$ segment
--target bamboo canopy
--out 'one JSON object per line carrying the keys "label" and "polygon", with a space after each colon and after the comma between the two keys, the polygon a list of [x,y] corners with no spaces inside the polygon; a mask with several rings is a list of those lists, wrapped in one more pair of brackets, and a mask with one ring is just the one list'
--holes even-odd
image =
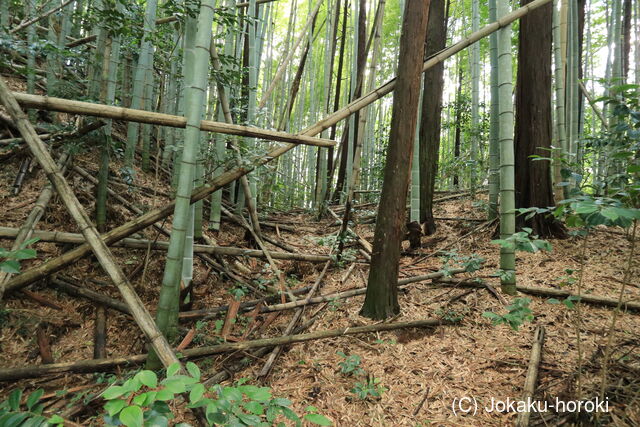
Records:
{"label": "bamboo canopy", "polygon": [[[26,108],[36,108],[44,110],[86,115],[105,118],[174,127],[185,128],[187,121],[185,117],[134,109],[106,105],[46,96],[34,95],[18,92],[12,93],[20,105]],[[235,125],[207,120],[202,120],[200,130],[239,136],[251,137],[294,144],[301,144],[322,147],[331,147],[336,145],[336,141],[304,135],[294,135],[278,131],[266,130],[245,126]]]}
{"label": "bamboo canopy", "polygon": [[[536,9],[546,4],[552,0],[536,0],[502,17],[497,21],[488,25],[461,41],[435,55],[424,63],[423,71],[432,67],[457,53],[471,44],[485,37]],[[212,180],[206,185],[193,189],[191,203],[201,200],[244,175],[295,148],[297,144],[289,144],[284,146],[276,147],[252,165],[240,166],[223,173]],[[63,268],[91,252],[90,247],[84,244],[56,258],[52,259],[13,278],[6,285],[6,291],[14,291]],[[319,122],[305,130],[301,135],[308,136],[316,135],[347,117],[354,112],[365,107],[393,90],[395,79],[353,102],[346,107],[329,115]],[[102,235],[102,237],[108,245],[112,244],[139,231],[172,214],[174,202],[165,206],[155,209]],[[124,110],[117,107],[100,106],[103,108],[113,108],[117,111]],[[144,111],[145,115],[158,114]]]}
{"label": "bamboo canopy", "polygon": [[[256,250],[234,247],[225,247],[194,244],[193,249],[195,253],[205,253],[218,255],[235,256],[242,256],[264,258],[265,256],[263,250]],[[35,230],[31,236],[45,242],[63,243],[84,244],[86,241],[82,234],[54,231],[54,232]],[[125,238],[112,246],[137,249],[168,250],[168,242],[164,241],[155,241],[144,239]],[[315,254],[308,254],[277,252],[270,251],[271,256],[275,259],[291,260],[309,262],[323,262],[330,261],[331,257],[327,255]],[[13,239],[18,235],[19,229],[0,226],[0,238],[6,238]]]}

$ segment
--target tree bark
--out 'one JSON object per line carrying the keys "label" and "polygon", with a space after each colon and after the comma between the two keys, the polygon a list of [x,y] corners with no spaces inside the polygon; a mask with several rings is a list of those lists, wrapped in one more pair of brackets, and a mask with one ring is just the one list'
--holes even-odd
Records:
{"label": "tree bark", "polygon": [[[551,72],[552,34],[552,21],[553,5],[548,4],[522,19],[520,23],[518,69],[516,93],[515,154],[516,208],[554,206],[550,161],[531,159],[532,154],[548,158],[550,152],[552,136]],[[564,237],[566,233],[560,222],[550,215],[539,214],[525,222],[523,216],[518,217],[519,226],[525,225],[533,229],[534,233],[542,237]],[[530,0],[523,0],[523,5],[527,4]]]}
{"label": "tree bark", "polygon": [[[423,231],[425,235],[431,235],[437,230],[433,216],[433,200],[438,164],[438,157],[440,142],[442,99],[444,84],[444,64],[441,63],[425,72],[421,118],[421,123],[419,135],[419,168],[421,172],[420,179],[420,216],[419,220],[423,225]],[[427,58],[445,48],[446,38],[447,14],[445,6],[445,0],[433,0],[430,5],[426,39],[425,56]]]}
{"label": "tree bark", "polygon": [[384,180],[374,239],[374,246],[366,296],[361,315],[376,319],[384,319],[400,312],[397,296],[398,276],[400,250],[406,213],[405,208],[407,196],[416,126],[422,68],[422,58],[415,52],[423,52],[430,0],[408,0],[405,7],[400,47],[397,82],[393,102],[393,113],[387,157],[384,174]]}

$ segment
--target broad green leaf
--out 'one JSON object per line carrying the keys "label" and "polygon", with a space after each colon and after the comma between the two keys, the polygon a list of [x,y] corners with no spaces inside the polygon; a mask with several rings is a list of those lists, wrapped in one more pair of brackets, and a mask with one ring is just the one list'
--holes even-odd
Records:
{"label": "broad green leaf", "polygon": [[158,383],[157,375],[152,371],[146,370],[142,371],[135,375],[141,383],[146,386],[150,388],[154,388],[157,387],[157,381]]}
{"label": "broad green leaf", "polygon": [[156,400],[163,401],[173,400],[175,394],[171,391],[167,389],[162,389],[158,391],[156,396]]}
{"label": "broad green leaf", "polygon": [[0,270],[11,274],[19,274],[20,272],[20,265],[21,264],[16,261],[10,260],[7,260],[0,262]]}
{"label": "broad green leaf", "polygon": [[333,425],[332,421],[330,420],[326,417],[320,414],[315,413],[313,414],[306,414],[304,417],[305,420],[317,425],[324,426],[329,426]]}
{"label": "broad green leaf", "polygon": [[15,252],[14,251],[13,258],[14,258],[18,260],[22,260],[29,259],[36,257],[37,255],[36,251],[32,249],[22,249]]}
{"label": "broad green leaf", "polygon": [[115,398],[119,397],[125,394],[128,390],[122,386],[112,386],[106,390],[105,391],[102,396],[105,400],[111,400]]}
{"label": "broad green leaf", "polygon": [[0,417],[0,425],[4,427],[17,427],[25,420],[29,417],[29,413],[21,412],[15,413],[14,411]]}
{"label": "broad green leaf", "polygon": [[192,377],[198,380],[200,379],[201,375],[200,371],[197,365],[192,362],[187,362],[186,367],[187,370]]}
{"label": "broad green leaf", "polygon": [[166,389],[176,394],[182,393],[186,391],[186,387],[185,382],[180,379],[176,379],[172,378],[164,381],[164,384],[166,388]]}
{"label": "broad green leaf", "polygon": [[139,406],[133,405],[125,408],[121,410],[119,417],[122,423],[128,427],[142,427],[143,423],[143,414],[142,410]]}
{"label": "broad green leaf", "polygon": [[9,394],[8,399],[8,401],[10,409],[14,411],[18,411],[20,407],[20,403],[22,395],[22,390],[20,389],[15,389]]}
{"label": "broad green leaf", "polygon": [[191,404],[196,403],[201,400],[204,394],[205,390],[205,389],[204,385],[199,383],[194,386],[189,395],[190,402],[193,403]]}
{"label": "broad green leaf", "polygon": [[181,363],[177,362],[168,367],[167,370],[167,377],[171,377],[173,376],[180,371],[180,364]]}
{"label": "broad green leaf", "polygon": [[256,415],[260,415],[264,413],[264,409],[263,405],[258,402],[254,401],[250,401],[243,404],[243,406],[250,412]]}
{"label": "broad green leaf", "polygon": [[114,399],[116,400],[111,400],[107,402],[104,406],[104,408],[107,412],[109,416],[113,416],[121,411],[126,405],[126,401],[125,401],[121,399]]}
{"label": "broad green leaf", "polygon": [[27,409],[30,410],[37,404],[44,393],[44,389],[37,389],[29,395],[29,396],[26,403]]}

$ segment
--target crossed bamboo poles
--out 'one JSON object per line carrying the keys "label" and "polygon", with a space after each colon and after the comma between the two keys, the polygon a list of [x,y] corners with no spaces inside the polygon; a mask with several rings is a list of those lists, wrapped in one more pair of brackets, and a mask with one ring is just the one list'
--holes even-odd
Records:
{"label": "crossed bamboo poles", "polygon": [[[4,81],[0,79],[0,102],[6,107],[17,123],[21,134],[57,190],[66,206],[80,227],[87,243],[25,272],[0,285],[0,296],[4,290],[10,292],[20,289],[65,267],[92,252],[119,289],[131,310],[136,322],[143,331],[165,366],[178,361],[173,351],[115,261],[107,247],[173,214],[174,202],[146,213],[102,235],[98,234],[44,145],[20,108],[18,102],[26,106],[65,112],[180,127],[186,122],[185,118],[138,110],[21,94],[11,93]],[[293,138],[289,134],[258,130],[254,128],[234,129],[235,132],[255,132],[251,136],[271,139],[275,136],[285,138],[276,140],[288,142],[285,146],[276,147],[252,165],[239,166],[216,177],[206,185],[194,189],[191,196],[191,203],[201,200],[230,183],[296,147],[302,141],[317,142],[321,139],[312,137],[393,91],[397,80],[392,80],[326,117]],[[423,63],[423,72],[436,65],[474,43],[551,1],[547,0],[535,0],[475,32],[466,38],[433,56]],[[203,121],[202,130],[231,133],[229,125],[213,122],[207,124]],[[237,135],[246,135],[242,133],[232,133]]]}

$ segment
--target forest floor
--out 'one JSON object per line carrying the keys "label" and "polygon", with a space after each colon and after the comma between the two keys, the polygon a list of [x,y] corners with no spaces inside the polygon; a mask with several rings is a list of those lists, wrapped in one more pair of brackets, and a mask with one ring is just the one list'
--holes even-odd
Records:
{"label": "forest floor", "polygon": [[[510,296],[497,297],[486,289],[455,287],[425,281],[410,285],[399,296],[401,315],[394,322],[443,317],[462,317],[459,325],[359,335],[306,342],[290,346],[279,358],[264,383],[272,387],[274,395],[291,399],[298,414],[311,404],[339,426],[510,425],[516,414],[482,411],[493,400],[520,399],[529,362],[534,328],[544,324],[546,332],[535,400],[554,402],[597,397],[613,309],[580,303],[579,311],[548,302],[548,298],[528,296],[535,319],[515,331],[504,325],[493,326],[482,314],[487,311],[504,314]],[[43,328],[50,342],[55,362],[88,360],[93,357],[94,302],[68,296],[40,282],[29,289],[59,308],[45,306],[20,294],[7,295],[0,313],[0,368],[41,364],[35,329]],[[578,283],[569,284],[567,269],[576,271],[570,277],[577,278],[584,264],[583,292],[617,299],[631,243],[620,230],[598,228],[587,242],[585,257],[581,259],[582,238],[551,240],[552,252],[517,253],[518,284],[538,287],[577,290]],[[623,313],[617,321],[606,391],[610,412],[603,415],[603,422],[622,426],[640,425],[640,352],[640,324],[637,313]],[[460,256],[476,255],[485,259],[482,270],[454,278],[480,277],[499,290],[499,280],[491,277],[498,267],[499,248],[490,242],[494,227],[486,227],[460,240],[482,222],[468,221],[439,221],[436,235],[422,237],[423,247],[401,257],[401,278],[442,270],[444,260],[433,253],[452,244]],[[45,388],[47,411],[58,412],[104,390],[106,374],[66,374],[0,384],[0,398],[15,388]],[[329,254],[329,237],[339,231],[332,218],[317,222],[309,212],[299,211],[268,214],[269,221],[294,227],[298,231],[263,229],[266,234],[304,253]],[[28,175],[19,196],[11,196],[11,185],[21,163],[15,158],[0,167],[0,226],[20,227],[46,181],[38,167]],[[165,260],[161,251],[154,251],[145,269],[146,250],[116,248],[112,249],[148,309],[154,313]],[[317,316],[309,331],[315,331],[375,323],[358,315],[364,299],[363,295],[307,307],[301,321]],[[227,304],[234,298],[229,291],[238,286],[214,273],[200,258],[195,260],[193,309],[212,308]],[[108,310],[107,358],[145,353],[143,335],[131,318],[112,309]],[[111,187],[143,210],[168,203],[169,186],[137,170],[136,188],[121,184]],[[363,262],[331,267],[321,284],[320,295],[366,286],[369,265]],[[84,258],[62,272],[86,287],[118,299],[118,293],[93,258]],[[386,389],[379,398],[360,399],[350,390],[365,378],[341,374],[339,363],[345,360],[338,352],[361,357],[360,367]],[[474,202],[468,197],[437,203],[435,216],[483,219],[483,194]],[[312,285],[322,270],[323,263],[277,261],[293,288]],[[74,223],[55,196],[37,230],[77,232]],[[223,217],[222,232],[205,232],[222,246],[247,246],[243,230]],[[93,184],[71,171],[68,179],[87,211],[93,213]],[[247,280],[271,277],[263,259],[236,258],[244,267],[235,270]],[[207,378],[229,365],[229,354],[195,360]],[[61,245],[37,242],[38,259],[23,262],[23,270],[63,253]],[[216,329],[214,320],[198,323],[197,335],[191,347],[216,341]],[[284,311],[259,333],[264,337],[281,336],[293,313]],[[95,417],[103,407],[96,399],[72,418],[83,425],[101,424]],[[480,408],[476,414],[453,414],[452,402],[463,397],[475,398]],[[109,228],[135,217],[114,201],[109,203]],[[548,413],[545,421],[534,415],[531,425],[555,425],[576,420],[569,414]],[[96,176],[97,153],[76,155],[75,163]],[[253,381],[265,362],[260,358],[233,377]],[[626,287],[624,300],[636,300],[640,297],[638,265],[631,279],[636,285]],[[372,243],[374,224],[359,224],[355,231]],[[240,339],[246,325],[241,318],[232,329],[232,339]],[[150,227],[140,234],[143,238],[167,240]],[[355,210],[356,220],[371,211]],[[114,161],[111,171],[117,174],[120,165]],[[582,320],[577,341],[577,316]],[[195,321],[182,325],[191,329]],[[248,293],[242,300],[255,298]],[[63,396],[55,390],[68,390]],[[126,376],[126,369],[115,373]],[[232,266],[235,259],[225,257]],[[578,375],[579,363],[584,373]]]}

